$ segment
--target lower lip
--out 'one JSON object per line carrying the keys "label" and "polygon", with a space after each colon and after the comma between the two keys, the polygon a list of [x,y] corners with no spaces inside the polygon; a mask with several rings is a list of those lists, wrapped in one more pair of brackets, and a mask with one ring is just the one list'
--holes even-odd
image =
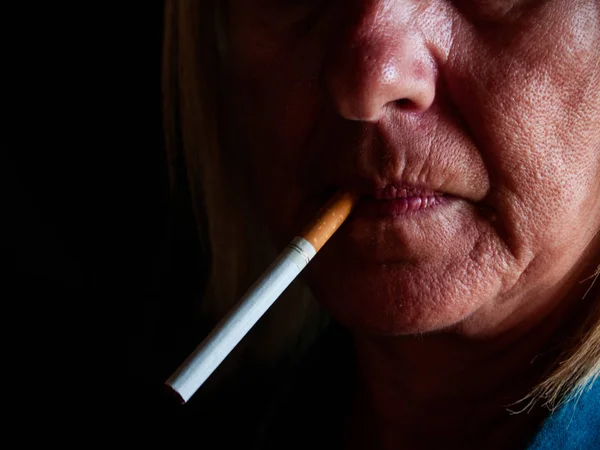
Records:
{"label": "lower lip", "polygon": [[367,197],[362,198],[357,206],[353,216],[372,218],[389,218],[400,217],[433,210],[443,204],[448,202],[451,198],[441,195],[432,195],[430,196],[410,196],[393,199],[379,200],[373,198]]}

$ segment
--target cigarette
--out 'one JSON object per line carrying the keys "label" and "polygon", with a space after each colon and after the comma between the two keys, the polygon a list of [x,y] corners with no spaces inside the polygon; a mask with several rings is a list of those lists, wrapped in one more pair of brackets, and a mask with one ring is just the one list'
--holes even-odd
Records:
{"label": "cigarette", "polygon": [[358,201],[357,194],[339,190],[329,201],[301,233],[292,240],[282,252],[225,317],[219,322],[215,328],[165,383],[176,393],[182,403],[186,403],[191,397],[228,355],[282,293],[308,264],[315,255],[345,221]]}

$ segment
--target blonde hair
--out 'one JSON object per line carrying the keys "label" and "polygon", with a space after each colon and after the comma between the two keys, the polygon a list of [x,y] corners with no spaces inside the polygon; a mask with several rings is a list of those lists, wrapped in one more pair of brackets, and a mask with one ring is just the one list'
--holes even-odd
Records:
{"label": "blonde hair", "polygon": [[[558,408],[568,397],[576,398],[592,386],[600,374],[600,300],[596,297],[584,321],[576,331],[574,337],[549,371],[549,375],[542,380],[524,400],[526,404],[525,410],[531,409],[538,401],[550,409]],[[600,276],[600,265],[592,276],[592,284],[585,294],[589,294]]]}
{"label": "blonde hair", "polygon": [[[219,109],[217,74],[214,70],[218,65],[214,1],[166,1],[163,70],[164,123],[167,149],[173,162],[177,156],[175,152],[180,151],[186,168],[188,182],[201,238],[210,249],[211,261],[206,293],[200,305],[199,314],[208,322],[214,323],[226,313],[276,256],[276,250],[259,218],[240,197],[239,192],[247,192],[242,168],[230,163],[232,158],[224,157],[225,148],[220,145],[218,114]],[[256,365],[275,364],[280,357],[299,357],[325,326],[328,320],[306,287],[297,281],[289,288],[252,330],[224,365],[228,367],[220,373],[225,376],[245,364]],[[174,163],[170,177],[174,177]]]}
{"label": "blonde hair", "polygon": [[[184,0],[166,1],[163,71],[163,87],[167,144],[173,158],[175,149],[181,148],[201,236],[205,237],[211,248],[211,271],[206,295],[202,302],[200,312],[214,322],[224,315],[275,256],[275,249],[265,232],[265,228],[235,193],[244,191],[243,174],[223,156],[225,150],[219,144],[219,125],[217,114],[219,110],[218,78],[218,31],[215,25],[216,1]],[[244,342],[244,356],[255,364],[267,364],[284,354],[301,355],[327,323],[327,316],[321,311],[305,286],[298,283],[292,286],[259,323]],[[594,301],[586,319],[549,374],[530,394],[531,404],[541,400],[550,408],[557,406],[568,394],[580,392],[596,380],[600,371],[600,301]],[[237,363],[231,363],[230,371],[235,370]],[[594,277],[600,276],[600,265]]]}

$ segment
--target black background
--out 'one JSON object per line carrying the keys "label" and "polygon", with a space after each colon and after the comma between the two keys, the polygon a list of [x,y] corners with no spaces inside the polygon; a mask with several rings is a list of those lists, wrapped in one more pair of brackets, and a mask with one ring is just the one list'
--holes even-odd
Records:
{"label": "black background", "polygon": [[179,406],[163,393],[163,382],[204,335],[191,318],[202,289],[207,268],[197,238],[185,180],[180,180],[175,192],[169,189],[162,125],[160,73],[162,51],[163,1],[147,1],[137,5],[31,6],[5,14],[9,23],[5,69],[7,75],[3,149],[0,166],[2,216],[0,222],[2,290],[4,411],[9,413],[8,428],[24,441],[86,444],[103,440],[151,444],[190,438],[194,405]]}

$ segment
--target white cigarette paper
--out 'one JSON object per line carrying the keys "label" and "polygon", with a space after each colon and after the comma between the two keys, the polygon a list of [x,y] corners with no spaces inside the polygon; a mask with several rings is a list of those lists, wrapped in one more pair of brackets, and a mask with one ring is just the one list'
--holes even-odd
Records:
{"label": "white cigarette paper", "polygon": [[279,256],[255,283],[226,317],[220,323],[169,379],[166,383],[180,398],[184,404],[190,398],[269,308],[281,294],[301,272],[315,255],[344,222],[358,201],[357,194],[339,190],[322,209],[315,219],[306,227],[299,237],[294,238]]}
{"label": "white cigarette paper", "polygon": [[178,393],[184,403],[188,400],[221,363],[226,357],[306,266],[316,253],[315,249],[308,241],[301,237],[296,237],[253,285],[232,311],[226,316],[221,321],[206,339],[195,350],[165,383]]}

